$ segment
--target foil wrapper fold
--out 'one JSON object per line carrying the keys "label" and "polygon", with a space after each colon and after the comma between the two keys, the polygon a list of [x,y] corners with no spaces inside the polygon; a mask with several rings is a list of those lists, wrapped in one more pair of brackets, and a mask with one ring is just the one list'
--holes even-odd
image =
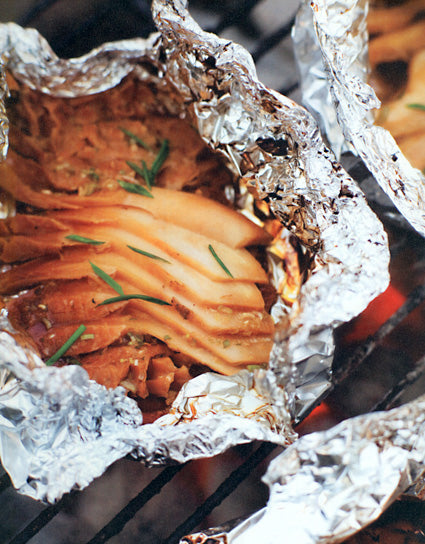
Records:
{"label": "foil wrapper fold", "polygon": [[[71,489],[84,487],[116,459],[129,453],[149,464],[163,464],[214,455],[233,445],[257,439],[287,445],[296,438],[290,423],[328,387],[333,348],[332,328],[358,314],[388,283],[388,246],[383,228],[368,206],[362,193],[324,145],[312,116],[292,101],[266,88],[257,79],[252,59],[243,48],[199,29],[182,2],[156,0],[152,6],[159,33],[146,40],[139,39],[106,44],[79,59],[59,60],[35,30],[25,30],[13,24],[0,26],[0,46],[6,66],[18,81],[55,96],[80,96],[109,89],[132,71],[155,87],[163,111],[188,117],[207,143],[227,157],[231,169],[241,177],[241,185],[255,192],[257,198],[266,200],[273,212],[300,241],[310,264],[299,297],[292,305],[279,307],[276,337],[268,370],[244,371],[230,378],[208,373],[186,384],[168,414],[154,423],[142,426],[142,417],[134,402],[124,396],[124,390],[109,391],[89,380],[83,368],[48,368],[25,347],[2,315],[0,360],[3,386],[0,393],[0,440],[2,460],[16,487],[28,495],[52,502]],[[3,140],[7,140],[6,125],[1,125]]]}
{"label": "foil wrapper fold", "polygon": [[[381,104],[371,86],[367,84],[368,72],[368,37],[366,22],[368,4],[366,0],[315,0],[311,3],[306,1],[301,7],[293,33],[297,59],[303,80],[303,101],[308,108],[314,111],[335,152],[339,153],[344,146],[341,136],[341,130],[345,139],[362,159],[380,186],[407,220],[420,234],[425,235],[425,176],[417,169],[412,167],[388,131],[374,124],[374,112]],[[309,59],[308,50],[316,52]]]}
{"label": "foil wrapper fold", "polygon": [[[375,520],[398,496],[420,477],[424,470],[425,452],[425,396],[415,401],[390,411],[368,414],[347,420],[327,431],[313,433],[302,437],[271,462],[264,478],[270,489],[270,497],[266,507],[232,529],[208,534],[208,543],[245,544],[287,542],[302,544],[332,544],[341,542]],[[202,533],[183,538],[182,543],[203,543]]]}

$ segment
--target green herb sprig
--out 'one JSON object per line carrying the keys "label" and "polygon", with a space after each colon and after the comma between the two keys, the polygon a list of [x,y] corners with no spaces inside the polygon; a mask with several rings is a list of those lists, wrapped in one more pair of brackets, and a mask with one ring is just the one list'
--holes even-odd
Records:
{"label": "green herb sprig", "polygon": [[48,366],[52,365],[59,360],[78,339],[85,332],[87,327],[85,325],[81,324],[76,330],[56,352],[56,353],[49,358],[45,363]]}
{"label": "green herb sprig", "polygon": [[141,161],[142,167],[131,161],[126,161],[127,165],[135,171],[139,175],[144,179],[150,190],[155,183],[155,178],[167,157],[169,153],[169,145],[168,140],[163,140],[161,147],[159,151],[152,164],[150,170],[144,160]]}
{"label": "green herb sprig", "polygon": [[108,284],[111,287],[120,295],[124,294],[123,288],[109,275],[95,264],[89,261],[90,264],[95,274]]}
{"label": "green herb sprig", "polygon": [[119,185],[125,190],[128,192],[138,194],[152,198],[154,198],[151,192],[150,192],[144,187],[140,185],[123,181],[122,180],[118,180]]}
{"label": "green herb sprig", "polygon": [[168,140],[164,139],[162,143],[159,151],[154,161],[150,170],[151,174],[153,178],[154,179],[168,156],[169,152],[169,144]]}
{"label": "green herb sprig", "polygon": [[127,129],[123,127],[120,127],[120,130],[127,136],[137,144],[141,147],[145,148],[146,150],[150,151],[152,150],[150,146],[139,137]]}
{"label": "green herb sprig", "polygon": [[414,109],[422,111],[425,111],[425,104],[417,103],[410,103],[412,104],[407,104],[406,107],[410,109]]}
{"label": "green herb sprig", "polygon": [[229,277],[234,278],[232,274],[220,258],[210,243],[208,247],[208,248],[211,253],[216,261]]}
{"label": "green herb sprig", "polygon": [[67,239],[78,242],[93,245],[101,245],[105,243],[106,242],[102,241],[95,240],[78,235],[74,234],[73,234],[65,236],[66,240]]}
{"label": "green herb sprig", "polygon": [[124,294],[119,296],[106,299],[97,305],[100,306],[110,304],[117,302],[130,300],[135,299],[141,300],[153,303],[160,305],[171,305],[170,303],[158,298],[152,297],[147,295],[137,294],[132,294],[124,295]]}
{"label": "green herb sprig", "polygon": [[[139,175],[143,178],[145,177],[145,172],[143,168],[139,166],[135,163],[131,161],[126,161],[126,164],[131,168]],[[150,187],[148,183],[149,188],[151,188],[151,185]]]}
{"label": "green herb sprig", "polygon": [[133,251],[142,255],[150,258],[156,260],[161,261],[168,264],[172,264],[167,260],[163,258],[153,254],[137,248],[129,245],[126,246]]}

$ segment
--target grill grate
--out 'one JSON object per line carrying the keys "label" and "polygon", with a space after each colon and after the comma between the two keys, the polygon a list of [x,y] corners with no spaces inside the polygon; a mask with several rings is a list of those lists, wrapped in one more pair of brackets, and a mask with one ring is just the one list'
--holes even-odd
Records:
{"label": "grill grate", "polygon": [[[165,468],[147,484],[143,481],[147,472],[152,476],[157,469],[147,469],[129,460],[120,461],[131,474],[129,497],[101,496],[91,497],[91,491],[97,484],[92,484],[86,491],[70,493],[55,505],[46,507],[37,506],[40,510],[35,516],[29,511],[21,526],[13,527],[10,519],[3,522],[9,526],[0,533],[0,544],[49,543],[98,544],[106,542],[162,542],[166,544],[177,544],[181,537],[195,530],[202,522],[204,526],[226,522],[236,511],[228,506],[236,501],[236,490],[247,485],[250,476],[254,483],[250,492],[260,497],[250,503],[242,490],[242,504],[235,514],[245,516],[265,503],[267,493],[258,481],[268,459],[281,449],[270,444],[242,446],[234,449],[215,460],[196,462]],[[60,56],[77,56],[106,41],[147,35],[154,29],[150,14],[149,2],[142,0],[74,1],[76,14],[71,20],[64,0],[43,0],[32,4],[28,11],[14,17],[23,26],[34,26],[42,32]],[[296,4],[293,0],[292,12],[286,8],[288,15],[283,17],[277,28],[270,30],[262,23],[264,10],[277,10],[279,0],[199,0],[191,3],[198,14],[206,20],[200,24],[217,34],[237,33],[239,39],[253,54],[262,81],[288,95],[298,88],[296,70],[290,54],[289,36]],[[422,305],[425,299],[424,277],[417,273],[415,282],[419,284],[407,297],[405,304],[397,311],[372,335],[361,342],[348,358],[343,351],[336,357],[334,383],[328,399],[331,405],[339,402],[338,391],[365,362],[369,361],[395,330],[418,308],[424,313]],[[81,524],[81,502],[87,495],[89,503],[95,501],[102,509],[114,511],[108,519],[78,533],[74,528],[60,534],[50,529],[54,520],[74,513],[75,525]],[[403,251],[408,242],[420,248],[420,257],[425,254],[425,243],[407,228],[393,211],[379,205],[373,199],[372,203],[392,233],[393,253]],[[425,375],[425,356],[415,363],[411,356],[401,379],[393,384],[390,389],[371,409],[384,409],[394,405],[406,389]],[[5,473],[0,479],[0,505],[12,497],[16,505],[17,517],[24,517],[29,501],[12,490],[9,477]],[[171,512],[164,516],[163,497],[171,493],[172,499],[185,503],[170,522]],[[198,486],[202,487],[196,504],[184,497],[185,485]],[[361,182],[367,181],[368,173],[356,163],[350,173]],[[149,532],[149,515],[163,525],[162,531]],[[222,503],[221,512],[214,518],[211,514]],[[215,480],[204,487],[205,482],[213,472]],[[277,81],[274,68],[277,64],[280,68]],[[130,524],[139,525],[131,531],[126,530]],[[153,508],[154,512],[143,516],[143,512]],[[69,24],[65,33],[62,29],[67,20]],[[51,24],[54,16],[61,24]],[[178,494],[172,496],[173,485]],[[187,516],[186,506],[193,513]],[[108,478],[108,474],[101,478],[100,482]]]}

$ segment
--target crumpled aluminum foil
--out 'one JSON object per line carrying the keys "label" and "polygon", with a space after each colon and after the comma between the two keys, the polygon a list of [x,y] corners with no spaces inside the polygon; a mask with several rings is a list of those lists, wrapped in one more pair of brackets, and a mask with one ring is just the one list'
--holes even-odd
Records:
{"label": "crumpled aluminum foil", "polygon": [[[367,84],[368,70],[367,58],[368,38],[366,24],[367,0],[314,0],[302,4],[293,33],[296,55],[303,81],[303,102],[314,111],[335,152],[339,153],[343,147],[341,128],[344,137],[353,147],[364,162],[380,186],[403,215],[420,234],[425,235],[425,176],[406,159],[390,133],[385,129],[374,124],[374,110],[380,107],[380,103],[373,89]],[[313,57],[308,57],[308,50],[316,51]]]}
{"label": "crumpled aluminum foil", "polygon": [[302,544],[334,544],[342,541],[373,521],[407,488],[424,472],[425,452],[425,396],[415,401],[387,412],[379,412],[360,416],[345,421],[327,431],[312,433],[301,438],[272,461],[263,479],[270,487],[270,496],[267,506],[231,530],[208,534],[209,541],[200,533],[182,539],[182,543],[198,543],[253,544],[259,542],[263,544],[275,544],[279,542]]}
{"label": "crumpled aluminum foil", "polygon": [[[256,439],[286,444],[294,440],[287,400],[297,415],[328,387],[332,349],[332,327],[358,314],[388,284],[388,247],[382,226],[368,207],[361,192],[324,145],[312,116],[292,101],[266,88],[257,80],[252,59],[243,48],[203,32],[190,17],[184,4],[178,1],[156,0],[152,7],[161,36],[106,44],[80,59],[59,60],[35,30],[24,30],[14,24],[0,25],[0,48],[8,68],[18,80],[50,94],[61,96],[76,96],[107,90],[133,70],[156,86],[163,99],[163,110],[188,115],[208,144],[228,156],[234,172],[243,174],[243,183],[256,189],[260,198],[267,198],[271,209],[299,239],[311,257],[310,269],[298,299],[279,322],[269,370],[245,371],[229,379],[211,373],[188,383],[168,415],[150,425],[141,426],[141,415],[120,388],[111,392],[88,380],[82,368],[47,368],[22,345],[8,326],[6,316],[2,316],[0,362],[3,387],[0,393],[0,455],[16,487],[25,494],[52,502],[71,489],[84,487],[118,457],[130,453],[150,464],[187,461],[193,458],[217,454],[232,445]],[[178,107],[172,99],[176,92],[183,100]]]}

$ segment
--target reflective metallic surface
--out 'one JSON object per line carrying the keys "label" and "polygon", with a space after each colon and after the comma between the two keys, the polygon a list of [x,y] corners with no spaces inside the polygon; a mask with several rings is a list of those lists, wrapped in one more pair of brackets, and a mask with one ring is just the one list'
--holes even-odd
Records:
{"label": "reflective metallic surface", "polygon": [[[425,177],[420,171],[411,166],[388,131],[374,124],[374,111],[380,107],[380,103],[373,89],[366,83],[368,74],[367,55],[368,38],[366,24],[367,2],[363,0],[317,0],[312,3],[312,9],[307,1],[301,9],[294,34],[298,45],[303,40],[298,59],[305,82],[304,102],[315,111],[323,128],[336,152],[340,152],[342,144],[341,129],[347,142],[351,143],[379,184],[398,209],[418,232],[425,236]],[[310,49],[315,52],[315,56],[307,57]]]}

